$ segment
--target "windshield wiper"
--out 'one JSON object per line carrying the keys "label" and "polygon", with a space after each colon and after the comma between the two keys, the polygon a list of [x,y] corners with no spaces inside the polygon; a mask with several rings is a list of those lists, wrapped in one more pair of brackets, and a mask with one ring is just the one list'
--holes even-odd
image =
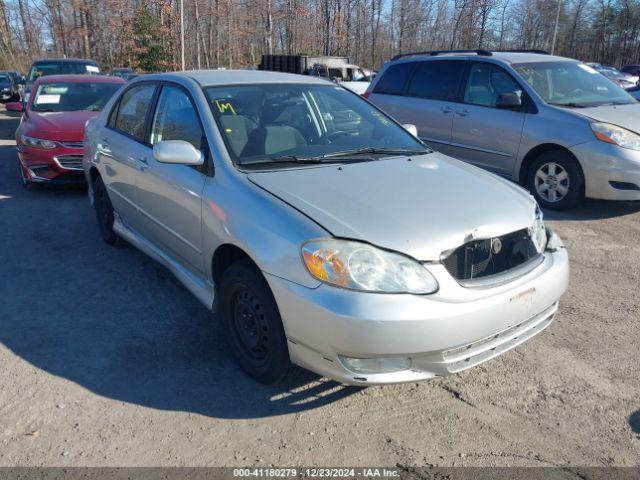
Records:
{"label": "windshield wiper", "polygon": [[548,102],[550,105],[562,107],[575,108],[588,108],[592,106],[590,105],[583,104],[571,102],[566,103],[552,102]]}
{"label": "windshield wiper", "polygon": [[270,164],[273,163],[286,163],[309,164],[315,164],[322,163],[322,159],[318,157],[301,157],[294,155],[280,155],[282,156],[277,156],[252,160],[248,160],[238,161],[238,165]]}
{"label": "windshield wiper", "polygon": [[329,153],[322,155],[322,158],[332,158],[365,154],[374,154],[397,155],[404,155],[408,156],[413,155],[418,155],[431,153],[431,150],[425,149],[392,148],[364,147],[366,148],[353,149]]}

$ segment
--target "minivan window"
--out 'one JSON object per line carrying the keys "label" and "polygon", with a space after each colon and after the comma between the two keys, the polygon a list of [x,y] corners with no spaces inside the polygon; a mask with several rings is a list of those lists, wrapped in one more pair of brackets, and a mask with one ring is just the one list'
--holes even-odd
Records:
{"label": "minivan window", "polygon": [[[283,156],[300,158],[319,157],[353,152],[362,149],[384,149],[383,155],[391,149],[398,155],[398,150],[425,153],[426,147],[404,129],[360,97],[339,86],[316,84],[265,84],[222,87],[208,87],[204,89],[221,134],[227,144],[230,155],[240,164],[263,163]],[[377,154],[373,153],[358,159],[364,161]]]}
{"label": "minivan window", "polygon": [[522,89],[512,77],[500,67],[488,63],[474,62],[471,67],[464,95],[464,103],[483,106],[495,107],[499,96],[504,93],[515,93],[520,99],[522,96]]}
{"label": "minivan window", "polygon": [[203,133],[199,122],[198,115],[189,97],[182,89],[170,86],[164,86],[159,97],[152,126],[151,139],[151,144],[166,140],[183,140],[188,142],[198,149],[202,148]]}
{"label": "minivan window", "polygon": [[115,128],[120,131],[142,141],[145,141],[145,127],[146,117],[155,89],[155,85],[151,84],[143,84],[129,89],[122,95],[115,120]]}
{"label": "minivan window", "polygon": [[28,76],[28,81],[31,82],[42,76],[68,74],[99,74],[100,72],[99,68],[94,63],[88,63],[61,61],[62,62],[38,63],[33,65],[30,70]]}
{"label": "minivan window", "polygon": [[418,64],[407,89],[407,95],[414,97],[429,99],[433,100],[452,101],[456,99],[457,93],[465,66],[464,61],[445,60],[440,61],[425,61]]}
{"label": "minivan window", "polygon": [[531,88],[532,87],[545,102],[554,105],[579,108],[606,105],[626,104],[637,103],[633,97],[620,87],[594,69],[582,63],[566,61],[568,62],[541,62],[511,65]]}
{"label": "minivan window", "polygon": [[403,92],[404,86],[416,62],[404,62],[394,65],[392,65],[384,71],[380,79],[376,84],[372,93],[396,95],[401,95]]}

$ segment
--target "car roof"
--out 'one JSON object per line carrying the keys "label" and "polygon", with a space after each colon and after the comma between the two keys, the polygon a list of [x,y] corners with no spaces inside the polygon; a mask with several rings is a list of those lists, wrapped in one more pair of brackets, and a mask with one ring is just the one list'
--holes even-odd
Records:
{"label": "car roof", "polygon": [[203,87],[210,86],[244,84],[280,83],[318,84],[323,85],[336,85],[331,82],[317,77],[295,74],[277,72],[254,70],[196,70],[192,71],[151,74],[144,75],[144,81],[163,80],[178,80],[188,78],[198,83]]}
{"label": "car roof", "polygon": [[436,55],[423,54],[411,55],[399,58],[397,62],[414,60],[419,59],[423,60],[427,59],[458,58],[484,60],[490,59],[509,64],[544,62],[564,62],[568,61],[577,62],[577,60],[569,58],[542,53],[524,52],[490,51],[490,55],[485,54],[465,53],[451,53],[443,52]]}
{"label": "car roof", "polygon": [[37,78],[36,82],[40,84],[46,84],[62,82],[83,83],[126,83],[125,80],[118,77],[102,75],[91,75],[69,74],[67,75],[51,75]]}
{"label": "car roof", "polygon": [[47,58],[43,59],[39,59],[33,62],[33,66],[41,63],[84,63],[88,64],[97,65],[96,61],[88,59],[72,58]]}

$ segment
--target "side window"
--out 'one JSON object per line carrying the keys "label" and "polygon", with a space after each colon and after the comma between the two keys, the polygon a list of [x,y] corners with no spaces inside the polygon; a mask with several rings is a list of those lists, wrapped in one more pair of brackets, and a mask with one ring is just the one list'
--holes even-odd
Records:
{"label": "side window", "polygon": [[522,98],[522,90],[518,84],[509,74],[499,67],[488,63],[478,63],[472,63],[464,95],[464,102],[469,104],[492,107],[495,107],[499,96],[504,93],[515,93],[518,97]]}
{"label": "side window", "polygon": [[404,86],[416,62],[405,62],[390,66],[384,71],[380,79],[375,86],[373,93],[396,95],[401,95],[403,92]]}
{"label": "side window", "polygon": [[425,61],[419,63],[407,89],[407,93],[409,96],[434,100],[451,101],[455,101],[465,65],[464,61],[452,60],[443,60],[439,61]]}
{"label": "side window", "polygon": [[114,128],[132,136],[141,141],[145,141],[145,125],[146,117],[155,89],[155,85],[151,84],[144,84],[130,88],[124,93],[119,101],[119,106],[115,120]]}
{"label": "side window", "polygon": [[151,140],[152,144],[166,140],[183,140],[188,142],[198,149],[202,149],[203,132],[199,122],[198,115],[187,93],[180,88],[169,86],[164,86],[160,94],[157,105],[152,125]]}

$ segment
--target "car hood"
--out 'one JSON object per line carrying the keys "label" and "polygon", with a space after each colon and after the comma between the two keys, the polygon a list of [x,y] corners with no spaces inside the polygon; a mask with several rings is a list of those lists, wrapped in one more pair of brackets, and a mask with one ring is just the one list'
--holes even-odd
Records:
{"label": "car hood", "polygon": [[534,223],[535,203],[530,195],[514,184],[474,167],[437,153],[407,158],[389,158],[377,161],[252,173],[248,173],[249,180],[305,214],[335,236],[363,240],[381,247],[401,252],[423,261],[438,260],[443,252],[456,247],[474,238],[488,238],[529,227]]}
{"label": "car hood", "polygon": [[594,120],[601,122],[611,123],[638,133],[640,133],[640,102],[635,104],[619,105],[610,105],[595,107],[583,108],[576,111],[581,114]]}
{"label": "car hood", "polygon": [[60,112],[43,112],[41,113],[30,111],[28,129],[31,135],[41,138],[56,140],[77,141],[82,141],[84,136],[84,128],[85,124],[88,120],[97,116],[100,112],[88,111]]}

